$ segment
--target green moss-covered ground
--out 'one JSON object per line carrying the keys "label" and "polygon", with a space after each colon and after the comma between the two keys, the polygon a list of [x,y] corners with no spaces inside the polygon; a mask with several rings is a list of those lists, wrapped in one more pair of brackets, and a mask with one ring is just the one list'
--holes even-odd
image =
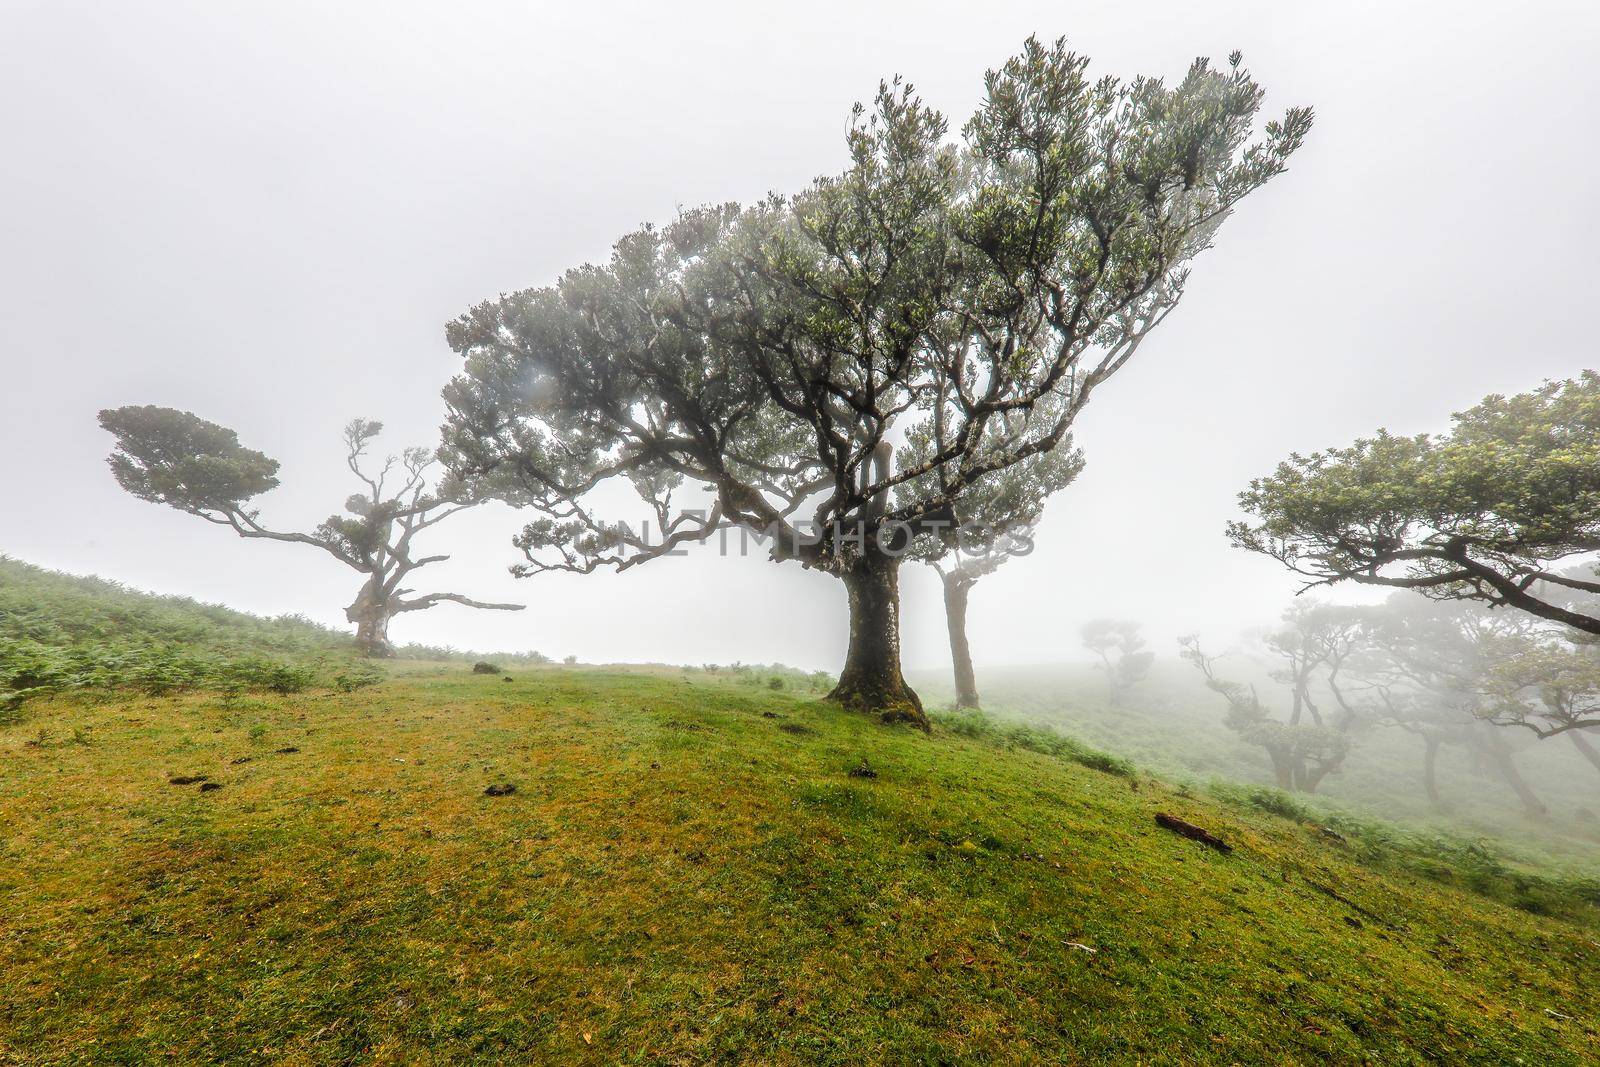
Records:
{"label": "green moss-covered ground", "polygon": [[[0,732],[0,1061],[53,1062],[1123,1062],[1581,1063],[1600,1059],[1600,937],[1583,907],[1545,916],[1439,881],[1362,864],[1359,847],[1306,825],[988,737],[890,728],[819,702],[675,673],[549,668],[482,677],[454,664],[412,671],[352,693],[32,700]],[[1162,810],[1215,830],[1236,846],[1227,856],[1155,827]],[[223,788],[169,785],[170,777],[199,775]]]}

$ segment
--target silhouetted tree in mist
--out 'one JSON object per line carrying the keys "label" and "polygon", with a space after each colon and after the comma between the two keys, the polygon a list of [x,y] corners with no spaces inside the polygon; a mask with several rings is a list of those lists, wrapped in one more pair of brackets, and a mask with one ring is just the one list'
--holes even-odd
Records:
{"label": "silhouetted tree in mist", "polygon": [[1496,724],[1506,713],[1504,692],[1498,692],[1500,673],[1527,650],[1526,642],[1536,629],[1537,621],[1532,615],[1498,610],[1470,601],[1436,601],[1398,592],[1377,609],[1377,630],[1366,668],[1381,697],[1378,721],[1417,735],[1424,743],[1423,784],[1430,801],[1439,808],[1446,804],[1437,786],[1436,763],[1441,748],[1458,747],[1472,757],[1473,765],[1502,779],[1513,791],[1527,814],[1543,817],[1547,809],[1515,765],[1515,747]]}
{"label": "silhouetted tree in mist", "polygon": [[[1270,676],[1288,690],[1291,704],[1287,716],[1280,718],[1261,701],[1255,687],[1222,678],[1216,671],[1217,658],[1204,653],[1195,635],[1180,638],[1181,656],[1200,670],[1208,687],[1225,699],[1229,707],[1224,723],[1246,741],[1261,746],[1272,762],[1276,784],[1283,789],[1314,794],[1324,778],[1338,770],[1349,753],[1352,730],[1373,712],[1369,703],[1350,688],[1350,668],[1371,645],[1374,617],[1368,609],[1299,602],[1283,613],[1282,626],[1267,636],[1263,644],[1280,661]],[[1325,689],[1332,705],[1324,710],[1319,689]]]}
{"label": "silhouetted tree in mist", "polygon": [[1147,677],[1154,660],[1154,653],[1145,648],[1146,642],[1139,632],[1141,628],[1138,622],[1101,618],[1085,623],[1080,632],[1083,646],[1096,654],[1100,661],[1100,668],[1106,676],[1112,704],[1118,704],[1130,688]]}

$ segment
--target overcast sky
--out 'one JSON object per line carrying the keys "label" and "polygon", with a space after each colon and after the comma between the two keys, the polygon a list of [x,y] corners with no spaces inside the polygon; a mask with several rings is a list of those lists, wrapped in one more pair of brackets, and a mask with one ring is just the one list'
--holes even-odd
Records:
{"label": "overcast sky", "polygon": [[[971,633],[978,665],[1077,659],[1077,626],[1102,613],[1145,620],[1160,652],[1186,630],[1222,636],[1273,617],[1296,587],[1271,561],[1230,550],[1222,534],[1239,489],[1290,451],[1336,445],[1381,426],[1405,433],[1438,428],[1475,399],[1596,366],[1593,327],[1600,16],[1592,4],[1039,3],[572,4],[0,1],[0,553],[268,614],[299,612],[338,626],[360,579],[305,546],[245,542],[198,519],[125,496],[107,472],[98,408],[144,402],[194,410],[283,462],[282,486],[260,502],[270,525],[309,528],[353,491],[340,460],[339,427],[354,415],[383,419],[391,446],[436,441],[440,387],[456,369],[442,326],[474,301],[554,280],[565,267],[603,256],[619,234],[685,206],[791,191],[842,165],[849,106],[902,73],[959,126],[977,105],[983,75],[1031,33],[1067,36],[1099,73],[1180,75],[1193,57],[1242,49],[1273,111],[1314,104],[1318,125],[1287,173],[1247,201],[1196,266],[1186,300],[1088,410],[1076,433],[1089,467],[1049,508],[1034,556],[1011,563],[975,591]],[[396,620],[394,638],[610,660],[773,661],[836,670],[847,642],[842,584],[796,567],[699,553],[614,575],[509,578],[516,514],[496,506],[438,528],[428,547],[455,559],[417,575],[419,586],[529,604],[519,616],[442,607]],[[947,653],[936,577],[921,567],[903,580],[907,664],[939,667]]]}

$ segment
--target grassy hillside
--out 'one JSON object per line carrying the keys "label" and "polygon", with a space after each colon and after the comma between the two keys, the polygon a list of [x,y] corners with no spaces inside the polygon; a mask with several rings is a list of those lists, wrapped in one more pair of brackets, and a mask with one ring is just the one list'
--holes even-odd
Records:
{"label": "grassy hillside", "polygon": [[[265,618],[184,597],[149,594],[102,578],[59,573],[0,555],[0,717],[24,701],[50,692],[128,690],[151,694],[203,689],[235,693],[254,690],[288,693],[319,685],[355,688],[380,678],[372,664],[361,660],[352,636],[298,616]],[[405,659],[470,660],[476,655],[450,648],[404,645],[397,652]],[[499,657],[502,662],[525,663],[548,661],[536,652]]]}
{"label": "grassy hillside", "polygon": [[[1501,736],[1513,748],[1520,771],[1550,811],[1546,818],[1528,817],[1505,781],[1458,746],[1445,746],[1439,757],[1438,782],[1445,809],[1431,805],[1422,784],[1423,745],[1416,737],[1393,727],[1369,725],[1357,729],[1344,767],[1324,781],[1316,797],[1297,796],[1291,800],[1326,818],[1376,818],[1432,833],[1486,839],[1531,867],[1600,875],[1600,777],[1564,737],[1538,740],[1524,730],[1505,730]],[[1224,725],[1225,703],[1202,686],[1194,669],[1168,660],[1117,705],[1110,703],[1102,676],[1088,665],[983,670],[984,706],[1000,720],[1053,728],[1127,759],[1166,778],[1204,787],[1217,780],[1266,786],[1274,782],[1271,765],[1263,750],[1240,739]],[[1282,688],[1239,656],[1227,665],[1235,676],[1257,685],[1264,701],[1282,703]],[[948,702],[954,697],[945,672],[931,672],[915,681],[927,700]]]}
{"label": "grassy hillside", "polygon": [[[1600,1058],[1600,936],[1582,887],[1545,886],[1447,863],[1390,864],[1365,842],[1165,786],[1069,744],[1049,755],[1038,737],[944,727],[929,738],[788,695],[689,674],[538,668],[503,679],[448,666],[414,670],[354,693],[33,700],[0,736],[0,1060],[33,1063],[148,1060],[329,1063],[470,1060],[485,1062],[1371,1062],[1584,1063]],[[1228,856],[1156,827],[1156,812],[1173,813],[1220,834],[1235,847]]]}
{"label": "grassy hillside", "polygon": [[60,574],[0,556],[0,707],[50,690],[131,688],[154,693],[198,687],[299,689],[326,675],[333,664],[349,663],[355,652],[353,639],[298,617],[267,619],[181,597],[154,596],[103,579]]}
{"label": "grassy hillside", "polygon": [[354,647],[353,638],[300,617],[265,618],[179,596],[163,596],[137,591],[107,579],[63,574],[0,555],[0,635],[11,640],[31,640],[54,648],[105,647],[109,645],[176,645],[191,650],[297,656],[329,651],[348,651]]}

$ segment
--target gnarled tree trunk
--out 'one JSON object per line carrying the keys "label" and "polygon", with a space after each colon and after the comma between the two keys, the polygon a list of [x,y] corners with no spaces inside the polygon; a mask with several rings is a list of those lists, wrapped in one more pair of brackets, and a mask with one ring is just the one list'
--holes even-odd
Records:
{"label": "gnarled tree trunk", "polygon": [[388,639],[387,628],[393,613],[389,602],[381,596],[374,578],[364,585],[356,600],[346,609],[347,620],[357,625],[357,644],[363,655],[372,658],[388,658],[394,656],[395,652]]}
{"label": "gnarled tree trunk", "polygon": [[980,704],[966,630],[966,623],[971,581],[954,572],[943,574],[944,597],[956,692],[956,707],[961,708],[977,708]]}
{"label": "gnarled tree trunk", "polygon": [[1308,794],[1315,794],[1325,776],[1337,768],[1338,764],[1319,764],[1314,767],[1300,766],[1298,777],[1298,791]]}
{"label": "gnarled tree trunk", "polygon": [[930,728],[919,698],[904,680],[901,669],[898,606],[898,558],[871,547],[842,576],[848,592],[850,616],[850,642],[846,662],[837,685],[828,697],[848,707],[880,714],[886,722],[912,722],[926,730]]}
{"label": "gnarled tree trunk", "polygon": [[1276,788],[1286,791],[1295,791],[1298,787],[1298,777],[1297,770],[1292,760],[1288,757],[1269,750],[1273,765]]}

